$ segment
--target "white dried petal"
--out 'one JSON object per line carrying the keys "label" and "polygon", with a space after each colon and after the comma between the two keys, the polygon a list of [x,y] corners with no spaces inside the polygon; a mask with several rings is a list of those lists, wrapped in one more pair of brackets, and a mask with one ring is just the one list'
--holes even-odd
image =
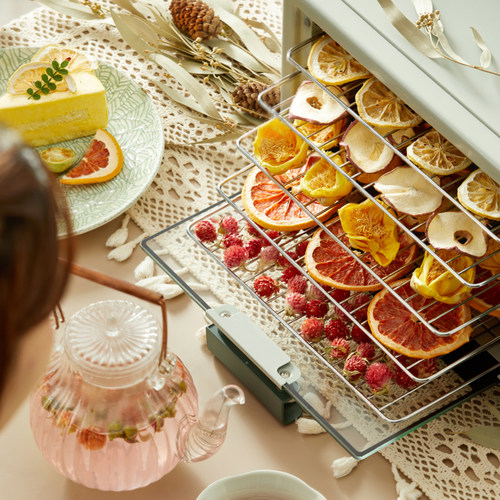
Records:
{"label": "white dried petal", "polygon": [[199,328],[195,333],[196,338],[199,340],[202,345],[206,345],[207,344],[206,333],[206,328],[207,327],[203,326]]}
{"label": "white dried petal", "polygon": [[348,456],[350,457],[344,457],[334,460],[331,467],[332,467],[333,474],[335,478],[339,478],[343,477],[347,475],[357,466],[358,462],[355,458]]}
{"label": "white dried petal", "polygon": [[318,434],[326,432],[324,428],[315,420],[311,418],[299,417],[296,422],[298,428],[298,432],[304,434]]}
{"label": "white dried petal", "polygon": [[155,263],[151,257],[147,256],[134,270],[134,276],[136,280],[139,280],[151,277],[154,275],[155,269]]}

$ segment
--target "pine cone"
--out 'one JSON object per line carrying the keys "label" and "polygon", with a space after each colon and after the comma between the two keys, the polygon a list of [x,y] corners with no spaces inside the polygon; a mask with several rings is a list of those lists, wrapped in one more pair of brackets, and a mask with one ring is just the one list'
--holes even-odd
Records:
{"label": "pine cone", "polygon": [[198,38],[205,40],[205,39],[216,38],[222,29],[222,23],[217,15],[216,17],[212,8],[200,0],[172,0],[170,4],[170,11],[174,24],[182,31],[188,34],[194,40]]}
{"label": "pine cone", "polygon": [[[234,103],[243,108],[251,115],[257,117],[261,117],[267,115],[267,112],[258,104],[258,95],[269,87],[259,82],[250,82],[238,85],[232,93],[233,101]],[[264,96],[264,101],[271,107],[279,103],[280,97],[279,89],[275,88]]]}

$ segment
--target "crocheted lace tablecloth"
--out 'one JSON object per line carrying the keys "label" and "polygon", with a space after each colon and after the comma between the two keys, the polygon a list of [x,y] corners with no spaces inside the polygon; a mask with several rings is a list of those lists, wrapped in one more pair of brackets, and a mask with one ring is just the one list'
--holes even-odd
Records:
{"label": "crocheted lace tablecloth", "polygon": [[[216,128],[196,119],[166,97],[153,81],[162,80],[182,92],[178,84],[167,77],[153,62],[140,58],[121,38],[113,25],[95,21],[80,21],[41,7],[30,14],[7,25],[0,30],[0,47],[39,46],[49,43],[61,43],[81,49],[131,76],[150,96],[162,117],[166,144],[162,165],[156,179],[139,201],[127,212],[146,235],[153,234],[220,200],[215,187],[219,181],[243,167],[244,161],[234,142],[191,146],[200,139],[216,136],[219,132]],[[500,452],[477,445],[461,436],[459,432],[476,425],[499,426],[498,417],[491,408],[498,406],[500,391],[493,389],[455,409],[383,449],[380,453],[398,468],[433,500],[454,499],[490,500],[498,497]],[[222,302],[243,302],[250,312],[255,306],[252,297],[242,295],[240,291],[222,271],[200,259],[198,255],[183,254],[182,239],[173,238],[167,249],[174,255],[182,255],[182,264],[187,265],[200,281],[210,286]],[[281,30],[281,0],[251,1],[239,3],[240,15],[266,22],[278,35]],[[272,318],[263,318],[268,320],[266,330],[278,332],[274,337],[283,348],[291,352],[304,349],[272,322]],[[323,372],[308,374],[317,377],[317,384],[323,395],[339,403],[334,394],[339,387]],[[358,429],[368,440],[378,437],[367,435],[374,430],[371,425],[364,429]],[[307,371],[307,355],[302,360],[300,368]],[[349,419],[349,408],[342,408],[344,415]]]}

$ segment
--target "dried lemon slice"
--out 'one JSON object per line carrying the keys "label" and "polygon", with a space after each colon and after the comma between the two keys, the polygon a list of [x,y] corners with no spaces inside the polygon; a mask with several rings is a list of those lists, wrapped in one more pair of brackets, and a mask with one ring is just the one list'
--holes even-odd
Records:
{"label": "dried lemon slice", "polygon": [[96,61],[77,49],[69,48],[55,44],[50,44],[43,47],[32,57],[31,62],[38,62],[51,63],[54,59],[59,63],[69,58],[69,63],[66,69],[70,72],[91,71],[97,69],[97,65]]}
{"label": "dried lemon slice", "polygon": [[369,77],[371,73],[337,43],[328,36],[324,36],[317,41],[313,46],[309,54],[308,61],[308,66],[309,70],[314,77],[325,85],[338,85],[347,83],[356,80]]}
{"label": "dried lemon slice", "polygon": [[481,170],[477,169],[468,176],[458,189],[458,199],[462,205],[477,215],[494,220],[500,220],[500,186],[496,181]]}
{"label": "dried lemon slice", "polygon": [[281,174],[292,168],[296,168],[302,165],[305,160],[308,150],[308,144],[278,118],[273,119],[259,126],[254,143],[254,154],[260,165],[268,169],[271,174]]}
{"label": "dried lemon slice", "polygon": [[367,198],[365,201],[359,204],[349,203],[338,210],[338,213],[342,227],[346,234],[352,247],[370,253],[376,262],[382,266],[388,266],[397,256],[400,246],[398,235],[397,225],[390,217],[386,215],[378,205]]}
{"label": "dried lemon slice", "polygon": [[[38,81],[42,81],[42,77],[46,72],[47,67],[50,66],[50,63],[40,62],[31,62],[21,65],[12,75],[7,84],[7,92],[11,94],[24,94],[29,87],[35,91],[39,89],[34,83]],[[76,85],[70,74],[64,76],[62,80],[57,82],[57,86],[54,91],[60,92],[63,91],[67,91],[76,92]]]}
{"label": "dried lemon slice", "polygon": [[41,151],[40,155],[42,159],[45,164],[52,172],[56,173],[60,173],[66,170],[70,167],[75,163],[76,156],[74,151],[68,148],[61,147],[55,146],[51,146]]}
{"label": "dried lemon slice", "polygon": [[386,129],[406,128],[418,125],[423,119],[410,108],[398,97],[380,81],[373,77],[366,81],[356,94],[355,98],[359,116],[366,122],[371,125]]}
{"label": "dried lemon slice", "polygon": [[337,145],[338,145],[343,130],[346,122],[346,118],[341,118],[340,120],[336,121],[330,125],[319,125],[300,120],[294,120],[294,126],[314,144],[318,147],[321,147],[325,149],[330,149]]}
{"label": "dried lemon slice", "polygon": [[442,175],[448,175],[463,170],[471,164],[470,160],[436,130],[431,130],[410,144],[407,149],[407,157],[420,167],[433,174]]}
{"label": "dried lemon slice", "polygon": [[[465,299],[470,294],[470,288],[460,281],[438,261],[430,253],[426,252],[424,258],[420,267],[413,272],[411,279],[411,287],[418,293],[424,297],[434,299],[449,304],[455,304]],[[457,272],[461,274],[462,278],[469,283],[473,283],[475,275],[474,259],[468,255],[459,254],[454,250],[444,249],[436,250],[436,254],[445,261],[447,261],[448,265]]]}
{"label": "dried lemon slice", "polygon": [[[350,181],[343,176],[336,168],[323,158],[322,158],[310,168],[300,182],[300,188],[305,195],[316,200],[323,205],[329,206],[333,204],[344,196],[350,193],[353,187]],[[338,154],[331,159],[340,166],[343,162]]]}

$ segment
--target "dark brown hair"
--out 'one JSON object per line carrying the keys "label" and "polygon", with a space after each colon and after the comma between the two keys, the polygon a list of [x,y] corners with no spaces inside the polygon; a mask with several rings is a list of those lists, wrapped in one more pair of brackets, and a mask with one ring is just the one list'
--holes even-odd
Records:
{"label": "dark brown hair", "polygon": [[[9,368],[20,338],[49,314],[59,302],[67,281],[69,267],[73,254],[70,219],[65,201],[53,175],[46,168],[35,150],[23,144],[12,130],[0,128],[0,396],[6,383]],[[57,234],[67,234],[65,238],[59,238]]]}

